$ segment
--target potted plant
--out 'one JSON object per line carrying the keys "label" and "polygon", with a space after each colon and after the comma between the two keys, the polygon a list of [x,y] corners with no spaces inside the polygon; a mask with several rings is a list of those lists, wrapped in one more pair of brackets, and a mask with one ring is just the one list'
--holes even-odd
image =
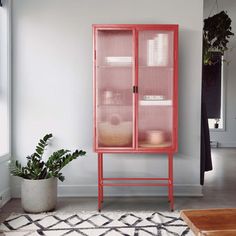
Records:
{"label": "potted plant", "polygon": [[21,195],[22,207],[26,212],[37,213],[45,211],[50,211],[55,209],[57,201],[57,179],[63,182],[65,178],[61,172],[62,168],[69,164],[73,160],[80,156],[84,156],[86,152],[82,150],[76,150],[72,153],[70,150],[62,149],[56,151],[48,157],[47,162],[42,159],[45,149],[48,144],[48,141],[54,136],[51,134],[47,134],[41,139],[40,139],[35,151],[32,155],[26,157],[27,159],[27,163],[24,167],[17,160],[11,164],[10,172],[14,176],[18,176],[22,178],[21,191]]}
{"label": "potted plant", "polygon": [[214,128],[217,129],[219,128],[219,123],[220,119],[216,118],[218,119],[215,119]]}
{"label": "potted plant", "polygon": [[228,49],[227,45],[229,41],[228,39],[235,34],[230,31],[232,30],[231,23],[232,22],[226,11],[222,11],[212,16],[205,19],[204,18],[203,37],[203,65],[211,65],[215,63],[213,57],[212,52],[219,52],[223,55],[226,50],[228,50]]}

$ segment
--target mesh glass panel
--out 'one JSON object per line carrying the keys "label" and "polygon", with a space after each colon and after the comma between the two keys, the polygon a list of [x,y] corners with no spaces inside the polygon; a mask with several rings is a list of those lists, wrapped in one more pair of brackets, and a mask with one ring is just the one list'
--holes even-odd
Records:
{"label": "mesh glass panel", "polygon": [[122,148],[133,147],[133,95],[132,91],[133,81],[133,32],[130,30],[98,30],[96,46],[97,49],[96,54],[97,61],[96,66],[96,91],[97,125],[97,138],[96,136],[97,147],[101,148],[102,147],[107,148],[118,147]]}
{"label": "mesh glass panel", "polygon": [[138,124],[138,147],[146,147],[150,148],[165,147],[169,147],[172,145],[173,113],[173,35],[173,31],[158,31],[148,30],[139,32],[139,78],[138,83],[139,89]]}

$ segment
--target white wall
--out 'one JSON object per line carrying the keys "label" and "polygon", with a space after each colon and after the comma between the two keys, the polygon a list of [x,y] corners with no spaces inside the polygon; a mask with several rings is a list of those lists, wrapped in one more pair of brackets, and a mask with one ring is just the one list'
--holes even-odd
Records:
{"label": "white wall", "polygon": [[0,185],[0,208],[8,201],[9,201],[11,196],[10,185],[9,167],[8,160],[9,162],[9,156],[4,156],[6,157],[0,157],[0,180],[1,178]]}
{"label": "white wall", "polygon": [[[236,147],[236,107],[235,103],[236,99],[236,67],[236,41],[235,36],[230,39],[228,48],[233,49],[226,53],[225,57],[227,61],[231,61],[229,65],[224,64],[224,76],[226,88],[225,90],[226,94],[225,99],[225,121],[226,127],[225,131],[217,131],[211,132],[210,137],[211,135],[211,140],[218,141],[220,146],[225,147]],[[226,10],[232,21],[232,32],[236,35],[236,0],[218,0],[219,11]],[[209,16],[212,8],[213,8],[212,14],[216,14],[216,7],[214,7],[215,0],[204,0],[204,18]]]}
{"label": "white wall", "polygon": [[8,164],[10,157],[10,146],[9,142],[10,138],[10,93],[10,79],[11,75],[10,70],[10,41],[11,43],[10,34],[10,7],[11,1],[2,1],[3,5],[0,9],[0,207],[6,203],[10,198],[10,183],[9,168]]}
{"label": "white wall", "polygon": [[[201,47],[203,2],[194,0],[122,0],[118,1],[102,0],[97,1],[85,0],[13,0],[13,132],[13,154],[18,160],[25,161],[25,155],[32,153],[38,139],[47,132],[52,132],[55,137],[51,149],[62,147],[73,149],[82,148],[87,151],[87,156],[75,161],[69,166],[65,168],[66,181],[60,185],[59,191],[60,195],[67,196],[97,195],[97,160],[96,155],[92,150],[92,142],[93,138],[92,127],[92,32],[91,24],[96,23],[157,23],[161,24],[176,23],[180,25],[179,84],[179,152],[175,157],[174,170],[176,194],[197,195],[201,194],[201,188],[199,184],[200,160],[200,105],[201,83]],[[110,155],[105,155],[105,169],[108,176],[159,176],[165,174],[167,157],[163,156],[149,155],[112,155],[115,157],[110,159]],[[110,188],[104,192],[111,195],[125,194],[130,195],[142,195],[165,194],[164,189]],[[19,195],[19,182],[15,178],[13,182],[14,197]]]}

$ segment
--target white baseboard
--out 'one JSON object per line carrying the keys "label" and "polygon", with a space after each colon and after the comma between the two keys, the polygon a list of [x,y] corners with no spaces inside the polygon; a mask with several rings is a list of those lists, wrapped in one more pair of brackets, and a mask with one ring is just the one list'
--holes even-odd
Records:
{"label": "white baseboard", "polygon": [[6,204],[11,198],[11,195],[10,188],[5,189],[4,191],[0,192],[0,208]]}
{"label": "white baseboard", "polygon": [[[118,197],[125,197],[142,196],[146,197],[157,196],[167,196],[167,187],[120,187],[114,188],[116,187],[109,188],[105,188],[104,193],[105,196]],[[97,197],[97,185],[84,185],[86,186],[78,185],[58,185],[58,196],[61,197]],[[174,196],[198,197],[203,197],[202,189],[202,185],[174,185]],[[20,198],[20,187],[17,187],[13,193],[13,197]]]}
{"label": "white baseboard", "polygon": [[218,145],[218,147],[227,148],[236,148],[236,143],[234,142],[219,142]]}
{"label": "white baseboard", "polygon": [[[125,196],[123,197],[136,196],[167,196],[167,188],[165,187],[159,187],[155,188],[151,187],[121,187],[113,188],[115,187],[111,188],[105,188],[104,192],[105,196],[111,196],[118,197]],[[63,197],[96,197],[97,195],[97,186],[93,185],[89,186],[69,185],[59,185],[58,188],[58,196]],[[200,185],[175,185],[174,188],[174,195],[177,196],[203,196],[202,191],[202,186]]]}

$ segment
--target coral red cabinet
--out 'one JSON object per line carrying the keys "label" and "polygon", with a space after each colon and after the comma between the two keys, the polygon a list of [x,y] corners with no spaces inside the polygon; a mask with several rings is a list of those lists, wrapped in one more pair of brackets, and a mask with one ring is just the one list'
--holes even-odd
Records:
{"label": "coral red cabinet", "polygon": [[[173,155],[177,150],[177,107],[178,89],[177,85],[178,69],[178,25],[93,25],[94,57],[94,149],[98,154],[98,208],[100,211],[103,198],[103,188],[107,186],[167,186],[170,204],[172,211],[174,206],[173,193]],[[107,178],[103,177],[103,153],[166,153],[168,157],[168,176],[161,178]]]}

